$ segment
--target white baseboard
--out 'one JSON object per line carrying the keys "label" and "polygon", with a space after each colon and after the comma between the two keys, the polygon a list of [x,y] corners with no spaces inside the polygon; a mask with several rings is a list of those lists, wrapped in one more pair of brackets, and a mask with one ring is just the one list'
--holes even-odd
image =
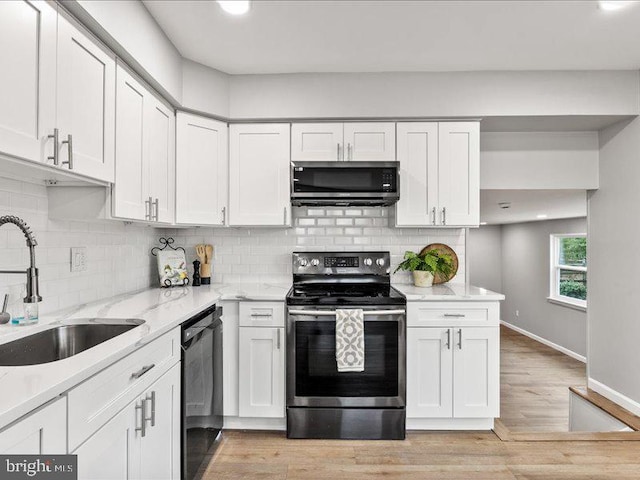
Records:
{"label": "white baseboard", "polygon": [[603,396],[633,413],[634,414],[640,416],[640,404],[634,400],[591,378],[588,378],[588,387]]}
{"label": "white baseboard", "polygon": [[554,343],[548,340],[538,336],[525,330],[502,320],[500,320],[500,323],[508,328],[509,328],[530,338],[539,342],[573,358],[586,364],[586,357]]}

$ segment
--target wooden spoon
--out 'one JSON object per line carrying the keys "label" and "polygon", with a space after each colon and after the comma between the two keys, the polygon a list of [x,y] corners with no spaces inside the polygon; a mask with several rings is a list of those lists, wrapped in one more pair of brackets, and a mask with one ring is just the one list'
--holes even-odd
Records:
{"label": "wooden spoon", "polygon": [[205,245],[203,244],[199,244],[195,246],[196,253],[201,263],[202,264],[208,263],[206,261],[206,252]]}

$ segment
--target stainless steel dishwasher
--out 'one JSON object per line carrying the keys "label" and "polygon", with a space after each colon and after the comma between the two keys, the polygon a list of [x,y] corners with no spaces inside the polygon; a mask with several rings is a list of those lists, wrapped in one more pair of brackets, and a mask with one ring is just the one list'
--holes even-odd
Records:
{"label": "stainless steel dishwasher", "polygon": [[222,308],[214,305],[182,324],[182,480],[193,480],[200,477],[199,470],[204,460],[209,458],[217,446],[221,437],[223,422],[223,401],[222,378],[223,373],[222,338],[223,333],[222,316]]}

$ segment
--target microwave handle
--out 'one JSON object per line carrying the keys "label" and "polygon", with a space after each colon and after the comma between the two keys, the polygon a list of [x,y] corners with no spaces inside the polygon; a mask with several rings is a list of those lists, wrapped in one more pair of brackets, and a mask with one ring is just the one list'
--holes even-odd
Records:
{"label": "microwave handle", "polygon": [[[321,316],[336,316],[336,310],[289,310],[289,314],[294,315]],[[363,313],[365,315],[405,315],[405,309],[397,309],[395,310],[364,310]]]}

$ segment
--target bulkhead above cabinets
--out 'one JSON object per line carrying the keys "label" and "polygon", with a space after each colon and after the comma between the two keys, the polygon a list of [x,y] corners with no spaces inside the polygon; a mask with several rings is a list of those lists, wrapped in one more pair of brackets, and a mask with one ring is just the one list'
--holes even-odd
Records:
{"label": "bulkhead above cabinets", "polygon": [[347,122],[345,123],[293,123],[291,127],[291,161],[396,161],[396,135],[394,122]]}

